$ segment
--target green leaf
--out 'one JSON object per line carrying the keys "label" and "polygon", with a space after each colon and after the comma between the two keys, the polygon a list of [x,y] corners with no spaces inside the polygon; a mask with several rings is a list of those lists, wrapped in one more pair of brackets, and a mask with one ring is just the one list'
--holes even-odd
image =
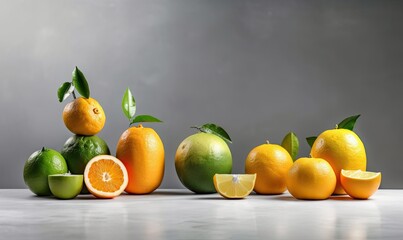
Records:
{"label": "green leaf", "polygon": [[360,113],[359,115],[355,115],[347,118],[340,122],[337,126],[338,129],[347,129],[353,131],[355,124],[357,120],[360,116]]}
{"label": "green leaf", "polygon": [[136,103],[134,98],[129,88],[127,88],[124,94],[121,105],[122,106],[122,110],[125,116],[130,120],[134,117],[136,110]]}
{"label": "green leaf", "polygon": [[299,142],[298,138],[295,133],[291,132],[289,132],[284,138],[281,144],[289,153],[294,161],[295,161],[299,150]]}
{"label": "green leaf", "polygon": [[162,122],[162,121],[152,116],[148,115],[139,115],[137,116],[132,120],[130,124],[132,124],[140,122]]}
{"label": "green leaf", "polygon": [[221,127],[215,124],[207,123],[209,124],[205,124],[199,127],[194,127],[192,128],[197,128],[198,130],[206,133],[210,133],[215,135],[230,143],[232,143],[232,141],[230,137],[226,131]]}
{"label": "green leaf", "polygon": [[72,81],[74,86],[80,94],[82,96],[85,98],[89,98],[90,96],[90,91],[88,83],[83,73],[76,67],[75,68],[72,74]]}
{"label": "green leaf", "polygon": [[74,87],[71,82],[65,82],[59,87],[57,93],[59,102],[61,102],[65,100],[74,90]]}
{"label": "green leaf", "polygon": [[310,147],[312,148],[312,147],[314,143],[317,138],[316,136],[310,136],[312,137],[307,137],[306,140]]}

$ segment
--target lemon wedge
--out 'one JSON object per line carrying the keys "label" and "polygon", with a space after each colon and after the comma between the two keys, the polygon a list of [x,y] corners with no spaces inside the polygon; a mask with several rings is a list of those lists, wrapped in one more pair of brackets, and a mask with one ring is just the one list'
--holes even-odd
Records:
{"label": "lemon wedge", "polygon": [[359,199],[367,199],[373,195],[378,189],[380,185],[381,181],[381,172],[369,172],[358,170],[341,170],[340,180],[343,188],[347,194],[354,198]]}
{"label": "lemon wedge", "polygon": [[233,199],[239,199],[244,198],[249,195],[252,191],[254,187],[256,179],[256,174],[215,174],[213,179],[215,188],[217,192],[221,195],[226,198]]}

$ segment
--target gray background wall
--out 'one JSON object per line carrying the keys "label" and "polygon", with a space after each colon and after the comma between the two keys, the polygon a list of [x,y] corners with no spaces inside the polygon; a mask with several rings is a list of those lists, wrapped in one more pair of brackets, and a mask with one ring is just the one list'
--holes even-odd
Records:
{"label": "gray background wall", "polygon": [[64,105],[57,102],[56,91],[62,82],[69,81],[75,64],[82,69],[89,82],[93,96],[102,104],[107,115],[107,123],[100,136],[106,140],[114,153],[117,140],[128,124],[120,109],[121,97],[126,87],[131,87],[138,104],[138,113],[154,115],[164,120],[164,124],[145,124],[155,128],[165,143],[166,153],[166,174],[162,187],[169,188],[181,187],[174,170],[174,155],[176,148],[183,139],[194,132],[189,126],[209,122],[219,123],[228,131],[233,139],[234,172],[242,173],[245,156],[251,149],[268,139],[278,143],[289,130],[295,131],[301,140],[301,156],[307,155],[309,150],[304,138],[330,128],[345,117],[361,112],[356,130],[367,147],[368,169],[383,172],[383,188],[403,188],[403,163],[401,155],[403,128],[402,100],[403,52],[403,1],[246,1],[226,0],[90,1],[42,1],[0,0],[0,110],[0,188],[24,188],[22,176],[23,164],[30,154],[44,146],[59,149],[70,134],[64,126],[61,115]]}

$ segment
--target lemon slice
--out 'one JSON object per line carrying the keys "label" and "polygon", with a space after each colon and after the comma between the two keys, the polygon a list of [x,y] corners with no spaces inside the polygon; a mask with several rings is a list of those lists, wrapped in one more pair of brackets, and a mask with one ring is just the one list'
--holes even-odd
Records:
{"label": "lemon slice", "polygon": [[359,199],[367,199],[375,193],[378,189],[380,185],[381,181],[381,172],[368,172],[360,170],[342,170],[340,177],[341,184],[347,194],[354,198]]}
{"label": "lemon slice", "polygon": [[217,192],[221,195],[226,198],[234,199],[238,199],[243,198],[249,195],[252,191],[254,187],[256,178],[256,174],[215,174],[213,179],[215,188]]}

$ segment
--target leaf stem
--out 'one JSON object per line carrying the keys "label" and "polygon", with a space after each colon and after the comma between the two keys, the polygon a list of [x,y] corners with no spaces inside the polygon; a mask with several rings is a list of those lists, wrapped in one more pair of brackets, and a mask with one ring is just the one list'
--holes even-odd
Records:
{"label": "leaf stem", "polygon": [[193,128],[196,129],[200,131],[202,131],[201,128],[202,127],[196,126],[192,126],[189,128]]}
{"label": "leaf stem", "polygon": [[74,90],[72,93],[74,99],[76,99],[76,96]]}

